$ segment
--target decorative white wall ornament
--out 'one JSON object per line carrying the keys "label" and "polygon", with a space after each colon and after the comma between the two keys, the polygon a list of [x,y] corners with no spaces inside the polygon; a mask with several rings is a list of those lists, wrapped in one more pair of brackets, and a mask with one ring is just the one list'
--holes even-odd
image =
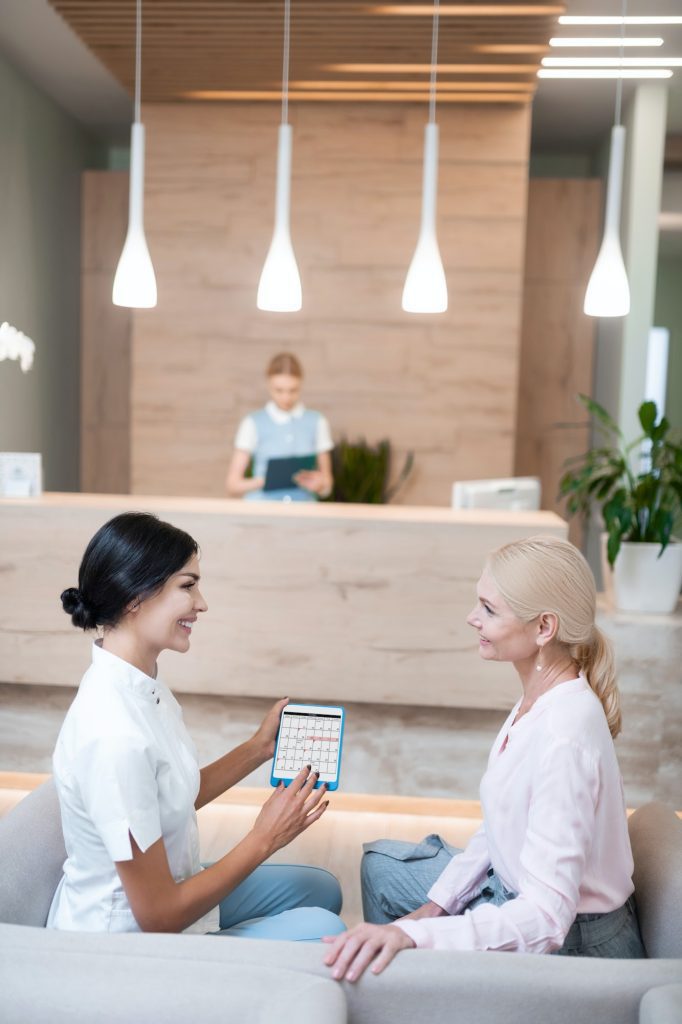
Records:
{"label": "decorative white wall ornament", "polygon": [[0,326],[0,361],[8,359],[20,361],[21,370],[25,373],[32,367],[35,350],[35,343],[26,335],[5,321]]}

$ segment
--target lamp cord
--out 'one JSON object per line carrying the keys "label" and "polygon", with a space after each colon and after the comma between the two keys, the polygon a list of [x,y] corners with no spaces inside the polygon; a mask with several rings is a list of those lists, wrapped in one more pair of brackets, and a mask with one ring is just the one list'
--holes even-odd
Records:
{"label": "lamp cord", "polygon": [[430,82],[429,107],[429,123],[435,123],[436,83],[437,64],[439,21],[439,0],[435,0],[434,9],[432,35],[431,61]]}
{"label": "lamp cord", "polygon": [[622,0],[622,13],[620,42],[619,55],[621,76],[617,79],[614,123],[619,126],[621,125],[622,91],[623,85],[622,71],[623,69],[624,45],[625,27],[625,22],[627,7],[627,0]]}
{"label": "lamp cord", "polygon": [[284,30],[283,53],[282,92],[282,124],[287,124],[288,115],[289,64],[290,34],[290,0],[285,0],[284,9]]}
{"label": "lamp cord", "polygon": [[141,41],[142,29],[141,8],[142,0],[137,0],[136,17],[136,53],[135,76],[135,96],[134,119],[138,124],[141,120],[141,102],[140,98],[141,84]]}

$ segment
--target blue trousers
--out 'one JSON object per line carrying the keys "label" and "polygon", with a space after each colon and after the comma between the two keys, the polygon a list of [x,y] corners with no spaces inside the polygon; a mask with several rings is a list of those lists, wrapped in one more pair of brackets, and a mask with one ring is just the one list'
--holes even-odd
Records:
{"label": "blue trousers", "polygon": [[325,935],[333,935],[345,931],[345,926],[338,916],[342,903],[341,889],[335,876],[323,869],[309,866],[265,864],[256,869],[220,903],[220,931],[212,933],[219,936],[302,941],[318,941]]}
{"label": "blue trousers", "polygon": [[[431,834],[418,844],[391,840],[381,840],[364,845],[364,854],[361,866],[362,895],[365,920],[379,924],[389,923],[415,910],[427,901],[427,893],[452,858],[462,851],[446,843],[439,836]],[[623,906],[609,913],[577,915],[561,947],[554,955],[615,958],[646,958],[640,933],[634,900],[631,896]],[[490,903],[497,906],[516,898],[516,894],[507,890],[491,867],[479,891],[464,910],[471,910],[482,903]]]}

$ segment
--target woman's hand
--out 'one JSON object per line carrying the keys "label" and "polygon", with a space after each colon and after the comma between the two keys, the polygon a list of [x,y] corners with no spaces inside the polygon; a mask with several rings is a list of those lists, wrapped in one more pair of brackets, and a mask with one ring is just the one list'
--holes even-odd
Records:
{"label": "woman's hand", "polygon": [[326,785],[321,786],[318,791],[313,788],[319,777],[319,773],[310,771],[310,766],[301,770],[286,788],[281,782],[263,806],[253,827],[252,834],[264,842],[269,856],[289,843],[321,817],[328,805],[329,801],[321,802],[326,792]]}
{"label": "woman's hand", "polygon": [[401,949],[415,948],[415,942],[401,929],[393,925],[377,925],[365,923],[339,935],[323,937],[323,941],[331,944],[331,948],[324,961],[328,965],[332,967],[332,977],[337,980],[357,981],[371,963],[371,972],[377,974],[381,973]]}
{"label": "woman's hand", "polygon": [[289,702],[289,698],[285,697],[277,701],[267,713],[258,729],[252,738],[251,742],[258,751],[262,764],[274,756],[277,733],[279,729],[282,711]]}
{"label": "woman's hand", "polygon": [[293,476],[293,480],[296,485],[308,491],[319,495],[329,487],[329,481],[327,476],[319,470],[301,470]]}

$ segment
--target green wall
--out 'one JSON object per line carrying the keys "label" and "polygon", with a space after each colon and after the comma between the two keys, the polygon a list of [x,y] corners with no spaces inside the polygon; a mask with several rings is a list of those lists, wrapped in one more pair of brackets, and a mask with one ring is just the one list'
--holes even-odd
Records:
{"label": "green wall", "polygon": [[80,327],[80,194],[82,170],[99,162],[98,146],[80,125],[26,79],[0,55],[0,323],[5,320],[33,339],[36,349],[33,368],[24,375],[15,361],[0,362],[0,450],[43,452],[44,485],[47,490],[79,490],[79,349]]}
{"label": "green wall", "polygon": [[670,333],[668,378],[666,402],[666,415],[675,428],[682,429],[682,256],[666,256],[660,255],[658,263],[655,308],[655,325],[668,328]]}

